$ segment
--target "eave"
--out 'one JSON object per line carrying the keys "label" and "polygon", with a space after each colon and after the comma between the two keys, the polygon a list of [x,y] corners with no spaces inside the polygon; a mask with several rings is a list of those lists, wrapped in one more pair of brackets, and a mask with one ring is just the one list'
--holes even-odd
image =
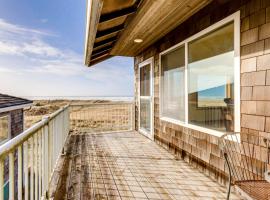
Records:
{"label": "eave", "polygon": [[[122,56],[135,56],[178,26],[191,16],[211,2],[211,0],[139,0],[128,0],[124,1],[120,0],[88,0],[87,23],[87,28],[85,50],[85,65],[90,66],[109,58],[113,56],[121,55]],[[143,39],[143,43],[134,43],[134,39]]]}

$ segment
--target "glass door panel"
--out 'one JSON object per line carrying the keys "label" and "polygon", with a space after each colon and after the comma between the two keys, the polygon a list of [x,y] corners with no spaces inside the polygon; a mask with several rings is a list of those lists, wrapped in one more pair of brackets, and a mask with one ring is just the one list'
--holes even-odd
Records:
{"label": "glass door panel", "polygon": [[140,102],[140,128],[145,130],[148,133],[150,133],[151,129],[151,101],[148,99],[141,99]]}
{"label": "glass door panel", "polygon": [[151,132],[152,125],[151,127],[152,119],[151,121],[152,109],[152,100],[151,82],[152,82],[151,78],[151,64],[146,64],[142,66],[141,65],[139,69],[140,77],[140,100],[140,116],[139,114],[140,120],[140,125],[139,127],[140,131],[144,133],[145,135],[150,136],[152,131]]}

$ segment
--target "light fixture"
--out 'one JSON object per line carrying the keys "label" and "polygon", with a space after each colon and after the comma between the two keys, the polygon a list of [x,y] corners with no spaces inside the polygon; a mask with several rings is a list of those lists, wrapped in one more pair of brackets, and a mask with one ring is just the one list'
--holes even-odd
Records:
{"label": "light fixture", "polygon": [[144,41],[143,40],[138,38],[136,39],[134,39],[135,44],[136,43],[140,43]]}

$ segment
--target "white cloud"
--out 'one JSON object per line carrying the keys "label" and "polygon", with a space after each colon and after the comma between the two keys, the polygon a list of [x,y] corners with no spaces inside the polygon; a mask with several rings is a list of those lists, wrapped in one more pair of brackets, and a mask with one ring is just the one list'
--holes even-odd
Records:
{"label": "white cloud", "polygon": [[47,23],[48,21],[48,19],[44,18],[40,20],[42,23]]}
{"label": "white cloud", "polygon": [[83,65],[83,56],[70,49],[63,49],[51,44],[47,42],[49,37],[54,36],[47,32],[34,29],[30,29],[19,25],[9,23],[0,18],[0,92],[7,92],[12,94],[17,93],[22,96],[49,95],[94,95],[120,95],[124,93],[133,94],[132,88],[133,88],[132,66],[126,57],[120,60],[114,57],[115,63],[108,61],[101,63],[94,67],[88,68]]}
{"label": "white cloud", "polygon": [[5,20],[1,18],[0,19],[0,31],[2,32],[6,32],[23,35],[26,34],[30,34],[47,35],[54,35],[48,32],[38,30],[29,28],[22,27],[22,26],[10,23],[9,23]]}
{"label": "white cloud", "polygon": [[44,56],[61,56],[61,52],[56,48],[49,44],[43,41],[43,37],[48,36],[52,36],[54,35],[49,33],[49,32],[26,28],[18,25],[9,23],[4,20],[0,18],[0,54],[12,55],[29,56],[35,55]]}

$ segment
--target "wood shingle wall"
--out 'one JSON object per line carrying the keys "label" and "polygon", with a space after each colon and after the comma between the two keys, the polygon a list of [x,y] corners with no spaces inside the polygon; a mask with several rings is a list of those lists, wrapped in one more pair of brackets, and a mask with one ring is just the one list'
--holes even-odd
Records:
{"label": "wood shingle wall", "polygon": [[[178,43],[217,22],[239,10],[241,13],[241,108],[241,128],[242,132],[251,133],[270,138],[270,0],[221,0],[219,1],[214,1],[194,15],[160,40],[138,55],[135,59],[135,72],[136,120],[138,121],[138,64],[143,61],[153,56],[154,60],[154,130],[156,142],[163,146],[171,152],[181,156],[186,160],[222,182],[224,181],[224,172],[225,168],[224,161],[218,146],[218,138],[214,136],[160,120],[159,115],[159,84],[160,80],[159,73],[159,53]],[[138,128],[138,123],[136,123],[136,128]],[[262,146],[258,146],[259,151]]]}

